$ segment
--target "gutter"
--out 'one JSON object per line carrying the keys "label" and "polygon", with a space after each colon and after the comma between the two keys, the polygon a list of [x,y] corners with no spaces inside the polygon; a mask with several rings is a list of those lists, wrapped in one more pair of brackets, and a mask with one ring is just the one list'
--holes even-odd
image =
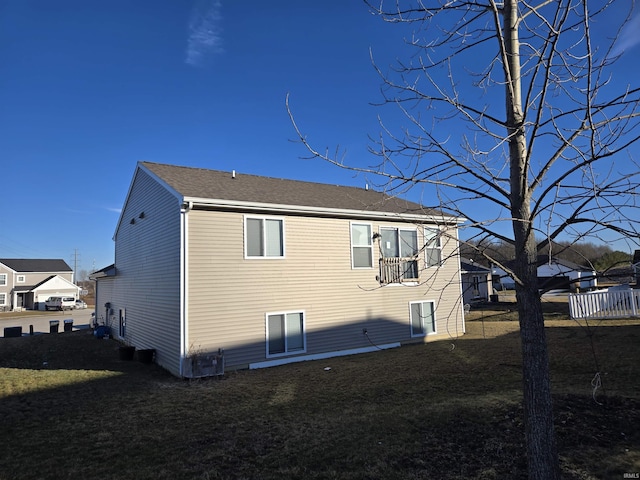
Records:
{"label": "gutter", "polygon": [[365,218],[371,219],[378,218],[405,221],[418,221],[422,223],[451,224],[462,224],[468,219],[450,216],[414,213],[404,213],[330,208],[310,206],[277,204],[215,199],[192,197],[183,198],[192,208],[196,207],[220,210],[251,212],[267,212],[277,214],[297,214],[330,217]]}

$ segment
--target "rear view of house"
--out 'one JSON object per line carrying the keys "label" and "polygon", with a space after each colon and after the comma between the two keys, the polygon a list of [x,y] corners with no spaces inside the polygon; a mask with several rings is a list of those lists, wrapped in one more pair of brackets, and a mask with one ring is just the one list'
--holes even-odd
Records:
{"label": "rear view of house", "polygon": [[460,266],[457,250],[457,219],[372,190],[279,179],[201,169],[142,162],[137,167],[115,232],[115,264],[92,275],[97,282],[96,312],[98,321],[108,324],[116,337],[140,349],[155,349],[157,362],[177,376],[192,377],[214,372],[216,363],[224,361],[227,368],[256,368],[303,360],[356,353],[460,335],[465,331],[461,303]]}

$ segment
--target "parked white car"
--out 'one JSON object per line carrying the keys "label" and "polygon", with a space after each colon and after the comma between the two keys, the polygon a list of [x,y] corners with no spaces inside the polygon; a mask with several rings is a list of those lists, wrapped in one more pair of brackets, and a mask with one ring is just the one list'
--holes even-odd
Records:
{"label": "parked white car", "polygon": [[76,299],[73,297],[49,297],[45,303],[45,310],[70,310],[75,308],[76,303]]}
{"label": "parked white car", "polygon": [[82,300],[78,299],[75,303],[75,309],[86,309],[87,307],[87,303]]}

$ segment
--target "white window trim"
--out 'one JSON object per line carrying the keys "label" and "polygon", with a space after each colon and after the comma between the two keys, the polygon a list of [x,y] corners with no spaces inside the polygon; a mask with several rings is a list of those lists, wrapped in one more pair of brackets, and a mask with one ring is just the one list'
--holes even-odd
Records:
{"label": "white window trim", "polygon": [[16,283],[25,283],[26,279],[26,276],[22,274],[16,276]]}
{"label": "white window trim", "polygon": [[[265,346],[266,358],[273,358],[289,356],[306,353],[307,349],[306,334],[306,312],[303,310],[288,310],[286,311],[281,311],[269,312],[265,314]],[[285,332],[285,352],[273,354],[269,353],[269,317],[275,315],[281,315],[294,314],[302,314],[302,327],[303,347],[301,350],[297,350],[290,352],[286,350],[287,336]],[[286,320],[285,322],[285,329],[286,327]]]}
{"label": "white window trim", "polygon": [[3,292],[1,293],[0,294],[0,306],[5,306],[7,305],[6,300],[7,302],[7,294]]}
{"label": "white window trim", "polygon": [[[244,231],[243,235],[244,245],[244,258],[247,260],[283,260],[286,256],[286,246],[285,219],[284,217],[252,215],[244,215]],[[248,253],[247,228],[247,219],[254,219],[263,220],[267,219],[272,220],[278,220],[282,222],[282,256],[268,256],[264,255],[260,256],[249,256]]]}
{"label": "white window trim", "polygon": [[[425,268],[438,268],[442,266],[443,262],[442,234],[442,230],[437,227],[433,227],[425,226],[424,229],[424,251]],[[428,251],[431,249],[439,250],[440,254],[440,260],[438,264],[433,265],[429,265],[428,258]],[[437,244],[436,246],[430,247],[427,244],[427,231],[432,232],[436,232]]]}
{"label": "white window trim", "polygon": [[[400,241],[399,234],[400,231],[415,231],[418,244],[418,248],[420,244],[419,230],[417,227],[413,228],[406,228],[397,226],[387,225],[381,225],[378,229],[378,233],[380,236],[383,229],[391,230],[395,230],[398,236],[398,242]],[[406,280],[399,282],[387,283],[380,285],[384,288],[393,287],[406,287],[417,286],[421,284],[419,278],[414,280]],[[420,277],[421,267],[421,262],[419,261],[420,253],[419,247],[416,255],[415,259],[418,263],[417,267],[418,269],[418,277]],[[400,246],[399,250],[398,254],[400,255]],[[394,257],[397,258],[405,258],[403,257]],[[382,251],[382,247],[380,247],[380,251]],[[382,241],[380,237],[380,242]]]}
{"label": "white window trim", "polygon": [[[350,222],[349,230],[350,234],[350,244],[351,268],[355,270],[371,270],[375,268],[374,261],[375,263],[374,254],[373,226],[371,223],[363,222]],[[359,247],[366,247],[366,245],[354,245],[353,240],[353,225],[364,225],[369,227],[371,234],[370,242],[369,246],[371,254],[371,267],[360,267],[354,266],[354,257],[353,252],[354,246]]]}
{"label": "white window trim", "polygon": [[7,283],[8,277],[6,273],[2,273],[1,275],[0,273],[0,279],[4,279],[2,280],[0,280],[0,286],[7,286]]}
{"label": "white window trim", "polygon": [[419,281],[401,281],[403,282],[395,283],[390,283],[380,284],[380,288],[385,288],[383,289],[391,288],[395,288],[400,287],[400,288],[421,286]]}
{"label": "white window trim", "polygon": [[[434,300],[421,300],[417,301],[409,301],[409,326],[410,330],[411,338],[423,338],[431,335],[435,335],[438,333],[436,313],[436,304]],[[431,303],[433,306],[433,317],[434,331],[429,333],[426,332],[426,328],[424,328],[424,324],[422,325],[425,332],[424,334],[413,334],[412,317],[411,319],[412,311],[411,306],[414,304],[424,304],[426,303]]]}
{"label": "white window trim", "polygon": [[[418,228],[403,227],[388,225],[380,225],[378,232],[381,236],[381,230],[395,230],[398,236],[397,241],[398,239],[399,250],[398,254],[400,255],[400,244],[399,231],[410,231],[416,233],[416,237],[418,241],[418,254],[420,250],[419,247],[419,240],[420,242]],[[397,258],[403,258],[402,256]]]}

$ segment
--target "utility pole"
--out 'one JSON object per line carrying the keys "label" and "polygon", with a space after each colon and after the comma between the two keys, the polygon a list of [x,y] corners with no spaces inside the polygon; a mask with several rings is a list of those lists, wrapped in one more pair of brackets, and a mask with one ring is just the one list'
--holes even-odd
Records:
{"label": "utility pole", "polygon": [[77,273],[79,256],[78,249],[74,249],[72,264],[73,262],[74,279],[75,284],[76,282],[76,286],[78,284],[78,280]]}

